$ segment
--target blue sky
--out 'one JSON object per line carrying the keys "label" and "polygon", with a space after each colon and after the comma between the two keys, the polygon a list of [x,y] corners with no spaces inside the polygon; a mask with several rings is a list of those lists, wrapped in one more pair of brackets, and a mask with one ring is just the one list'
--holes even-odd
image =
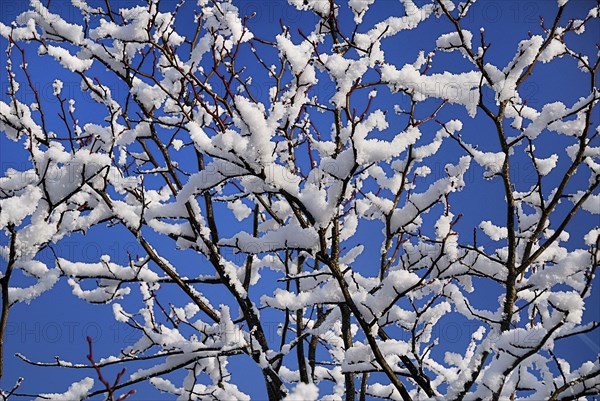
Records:
{"label": "blue sky", "polygon": [[[27,305],[19,304],[12,308],[7,330],[6,349],[8,371],[1,384],[5,389],[19,376],[25,376],[22,392],[63,392],[70,383],[94,372],[30,367],[11,355],[20,352],[33,359],[50,362],[55,355],[76,362],[84,362],[87,351],[86,334],[94,338],[96,355],[105,356],[138,339],[132,330],[114,321],[110,307],[88,304],[72,296],[68,285],[62,280],[54,289]],[[486,41],[492,43],[488,60],[502,68],[513,58],[519,41],[527,38],[527,33],[540,34],[539,14],[550,23],[555,13],[556,0],[522,1],[503,1],[479,0],[464,23],[464,28],[477,32],[480,26],[485,26]],[[539,108],[547,102],[561,101],[568,105],[590,92],[587,76],[577,73],[574,61],[565,59],[539,66],[521,92],[531,106]],[[473,167],[467,175],[467,188],[451,198],[456,213],[461,212],[465,214],[456,230],[467,235],[483,220],[504,221],[503,188],[500,180],[483,180],[481,168]],[[79,261],[96,262],[102,254],[108,254],[114,262],[126,263],[128,253],[142,255],[143,251],[132,236],[122,228],[97,227],[85,235],[74,235],[54,247],[59,256]],[[257,37],[268,39],[280,32],[279,19],[291,27],[292,37],[298,42],[297,27],[307,32],[312,30],[315,20],[280,1],[244,1],[235,2],[242,14],[258,13],[247,24]],[[52,80],[59,77],[66,84],[62,94],[78,99],[77,107],[81,121],[93,122],[99,107],[79,92],[79,79],[66,73],[53,59],[36,57],[36,47],[27,46],[30,70],[44,100],[56,103],[52,93]],[[439,34],[452,31],[452,26],[444,19],[430,19],[417,30],[404,33],[385,43],[387,61],[400,66],[414,61],[419,50],[431,51]],[[472,121],[460,106],[449,106],[438,115],[440,121],[458,117],[464,121],[463,138],[484,150],[500,151],[492,126],[480,112]],[[166,253],[182,271],[211,273],[210,264],[190,252],[174,252],[172,242],[147,232],[150,239]],[[471,322],[456,318],[440,324],[439,337],[448,350],[462,351],[474,328]],[[265,395],[260,372],[246,356],[231,359],[229,369],[247,374],[239,384],[241,390],[260,399]],[[0,173],[9,168],[26,168],[29,164],[22,143],[12,143],[2,136],[0,140]],[[598,333],[566,343],[574,365],[588,359],[600,349]],[[381,225],[367,222],[350,243],[364,243],[368,249],[359,261],[367,267],[369,258],[378,257],[379,240],[373,241],[374,233],[380,234]],[[571,223],[568,230],[571,234],[570,246],[582,246],[582,236],[600,223],[599,217],[582,211]],[[435,56],[432,72],[467,72],[472,68],[457,52]],[[430,182],[444,174],[443,167],[447,162],[455,163],[464,152],[454,143],[447,142],[434,160],[433,173],[424,183]],[[378,0],[363,21],[366,27],[401,9],[396,0]],[[513,180],[517,188],[529,187],[536,178],[529,163],[516,161],[513,167]],[[538,150],[545,156],[562,151],[569,139],[552,133],[538,143]],[[24,1],[3,0],[0,4],[0,21],[7,24],[28,7]],[[473,295],[475,304],[481,307],[495,304],[499,289],[484,283]],[[592,0],[572,0],[564,18],[583,17],[596,2]],[[587,28],[597,32],[584,38],[572,37],[576,47],[589,54],[596,54],[589,37],[600,37],[600,25],[597,20]],[[600,321],[600,298],[595,290],[586,310],[585,320]],[[52,0],[51,11],[61,14],[68,20],[76,16],[68,1]],[[140,384],[133,399],[158,400],[168,398]],[[98,76],[120,97],[125,96],[124,87],[112,82],[109,74],[96,66]],[[258,94],[266,95],[267,87],[263,72],[255,69],[253,85]],[[233,303],[217,288],[208,287],[205,294],[216,303]],[[226,235],[241,227],[230,217],[223,217],[222,230]],[[178,290],[164,287],[161,291],[166,303],[178,300]],[[190,29],[191,13],[184,13],[176,25],[184,32]],[[379,108],[385,108],[390,101],[401,102],[402,98],[385,95],[377,98]],[[3,72],[0,79],[1,99],[6,100],[7,77]],[[323,97],[333,93],[333,87],[325,85],[315,90]],[[584,185],[588,177],[581,174],[574,178],[573,187]],[[21,101],[33,102],[33,93],[24,87]],[[138,305],[139,298],[134,290],[125,305]],[[248,53],[241,56],[252,69],[257,65]],[[134,1],[119,0],[113,8],[138,4]],[[50,251],[44,251],[39,259],[49,262],[54,259]],[[269,288],[254,288],[255,300]],[[343,6],[342,19],[348,22],[351,13]],[[432,125],[425,134],[433,135],[438,128]],[[6,40],[0,40],[0,47],[6,47]],[[0,65],[4,70],[5,62],[2,58]]]}

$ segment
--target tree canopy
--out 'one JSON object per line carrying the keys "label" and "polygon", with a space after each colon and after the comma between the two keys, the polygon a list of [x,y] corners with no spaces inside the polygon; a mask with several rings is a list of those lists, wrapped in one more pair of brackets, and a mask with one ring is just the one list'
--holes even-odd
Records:
{"label": "tree canopy", "polygon": [[[6,49],[0,117],[3,157],[0,182],[1,275],[0,376],[3,399],[69,400],[110,399],[246,400],[250,398],[276,400],[582,400],[600,393],[600,369],[597,338],[598,318],[596,271],[600,255],[600,143],[598,71],[599,3],[595,1],[546,1],[534,23],[523,23],[531,14],[517,2],[511,29],[494,24],[488,1],[289,0],[278,5],[225,0],[169,1],[31,1],[26,11],[0,25],[0,41]],[[10,320],[37,304],[68,291],[100,310],[109,309],[118,324],[133,331],[136,341],[98,344],[89,336],[85,350],[55,348],[56,359],[41,358],[25,346],[8,356]],[[64,241],[90,242],[94,236],[135,245],[116,258],[104,247],[93,261],[65,251]],[[55,372],[72,383],[55,390],[35,382],[41,370]],[[47,314],[65,315],[78,299],[62,297],[45,308]],[[461,330],[454,342],[444,330],[451,325]],[[586,338],[592,349],[574,353]]]}

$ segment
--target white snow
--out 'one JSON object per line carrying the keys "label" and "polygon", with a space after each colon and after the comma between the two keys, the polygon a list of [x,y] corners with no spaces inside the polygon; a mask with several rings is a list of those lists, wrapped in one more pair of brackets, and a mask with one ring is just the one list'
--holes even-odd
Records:
{"label": "white snow", "polygon": [[94,380],[90,377],[86,377],[86,378],[78,382],[72,384],[66,392],[61,394],[56,393],[42,394],[34,400],[37,401],[44,401],[48,400],[55,401],[80,401],[86,398],[88,393],[92,388],[94,384]]}
{"label": "white snow", "polygon": [[537,171],[540,175],[545,176],[549,174],[556,166],[558,161],[558,155],[552,154],[550,157],[542,159],[540,158],[535,158],[535,163]]}
{"label": "white snow", "polygon": [[479,226],[484,232],[488,237],[494,241],[499,241],[499,240],[507,238],[508,234],[508,231],[506,227],[500,227],[495,225],[489,221],[483,221]]}
{"label": "white snow", "polygon": [[24,218],[34,213],[38,206],[39,201],[42,199],[43,194],[41,189],[36,186],[28,185],[17,196],[9,197],[11,198],[0,199],[0,228],[4,228],[11,224],[19,226]]}
{"label": "white snow", "polygon": [[300,400],[305,401],[316,401],[318,397],[319,393],[319,389],[315,384],[311,383],[298,383],[295,387],[282,401],[296,401]]}
{"label": "white snow", "polygon": [[68,69],[73,72],[83,72],[90,68],[93,63],[93,59],[84,59],[71,55],[69,51],[61,47],[50,45],[45,46],[40,46],[40,54],[47,54],[53,57],[64,67]]}
{"label": "white snow", "polygon": [[233,212],[235,216],[238,221],[241,221],[248,217],[252,212],[252,210],[245,204],[239,199],[236,200],[232,202],[227,202],[227,207]]}
{"label": "white snow", "polygon": [[55,96],[60,95],[61,92],[63,88],[63,83],[61,80],[55,79],[52,85],[53,89],[53,95]]}
{"label": "white snow", "polygon": [[180,150],[183,146],[184,144],[182,140],[178,139],[175,139],[172,141],[173,147],[176,151]]}
{"label": "white snow", "polygon": [[463,39],[462,40],[458,32],[453,32],[440,36],[436,41],[436,47],[444,51],[453,51],[464,46],[470,49],[472,46],[472,38],[473,36],[471,32],[467,30],[462,30]]}

